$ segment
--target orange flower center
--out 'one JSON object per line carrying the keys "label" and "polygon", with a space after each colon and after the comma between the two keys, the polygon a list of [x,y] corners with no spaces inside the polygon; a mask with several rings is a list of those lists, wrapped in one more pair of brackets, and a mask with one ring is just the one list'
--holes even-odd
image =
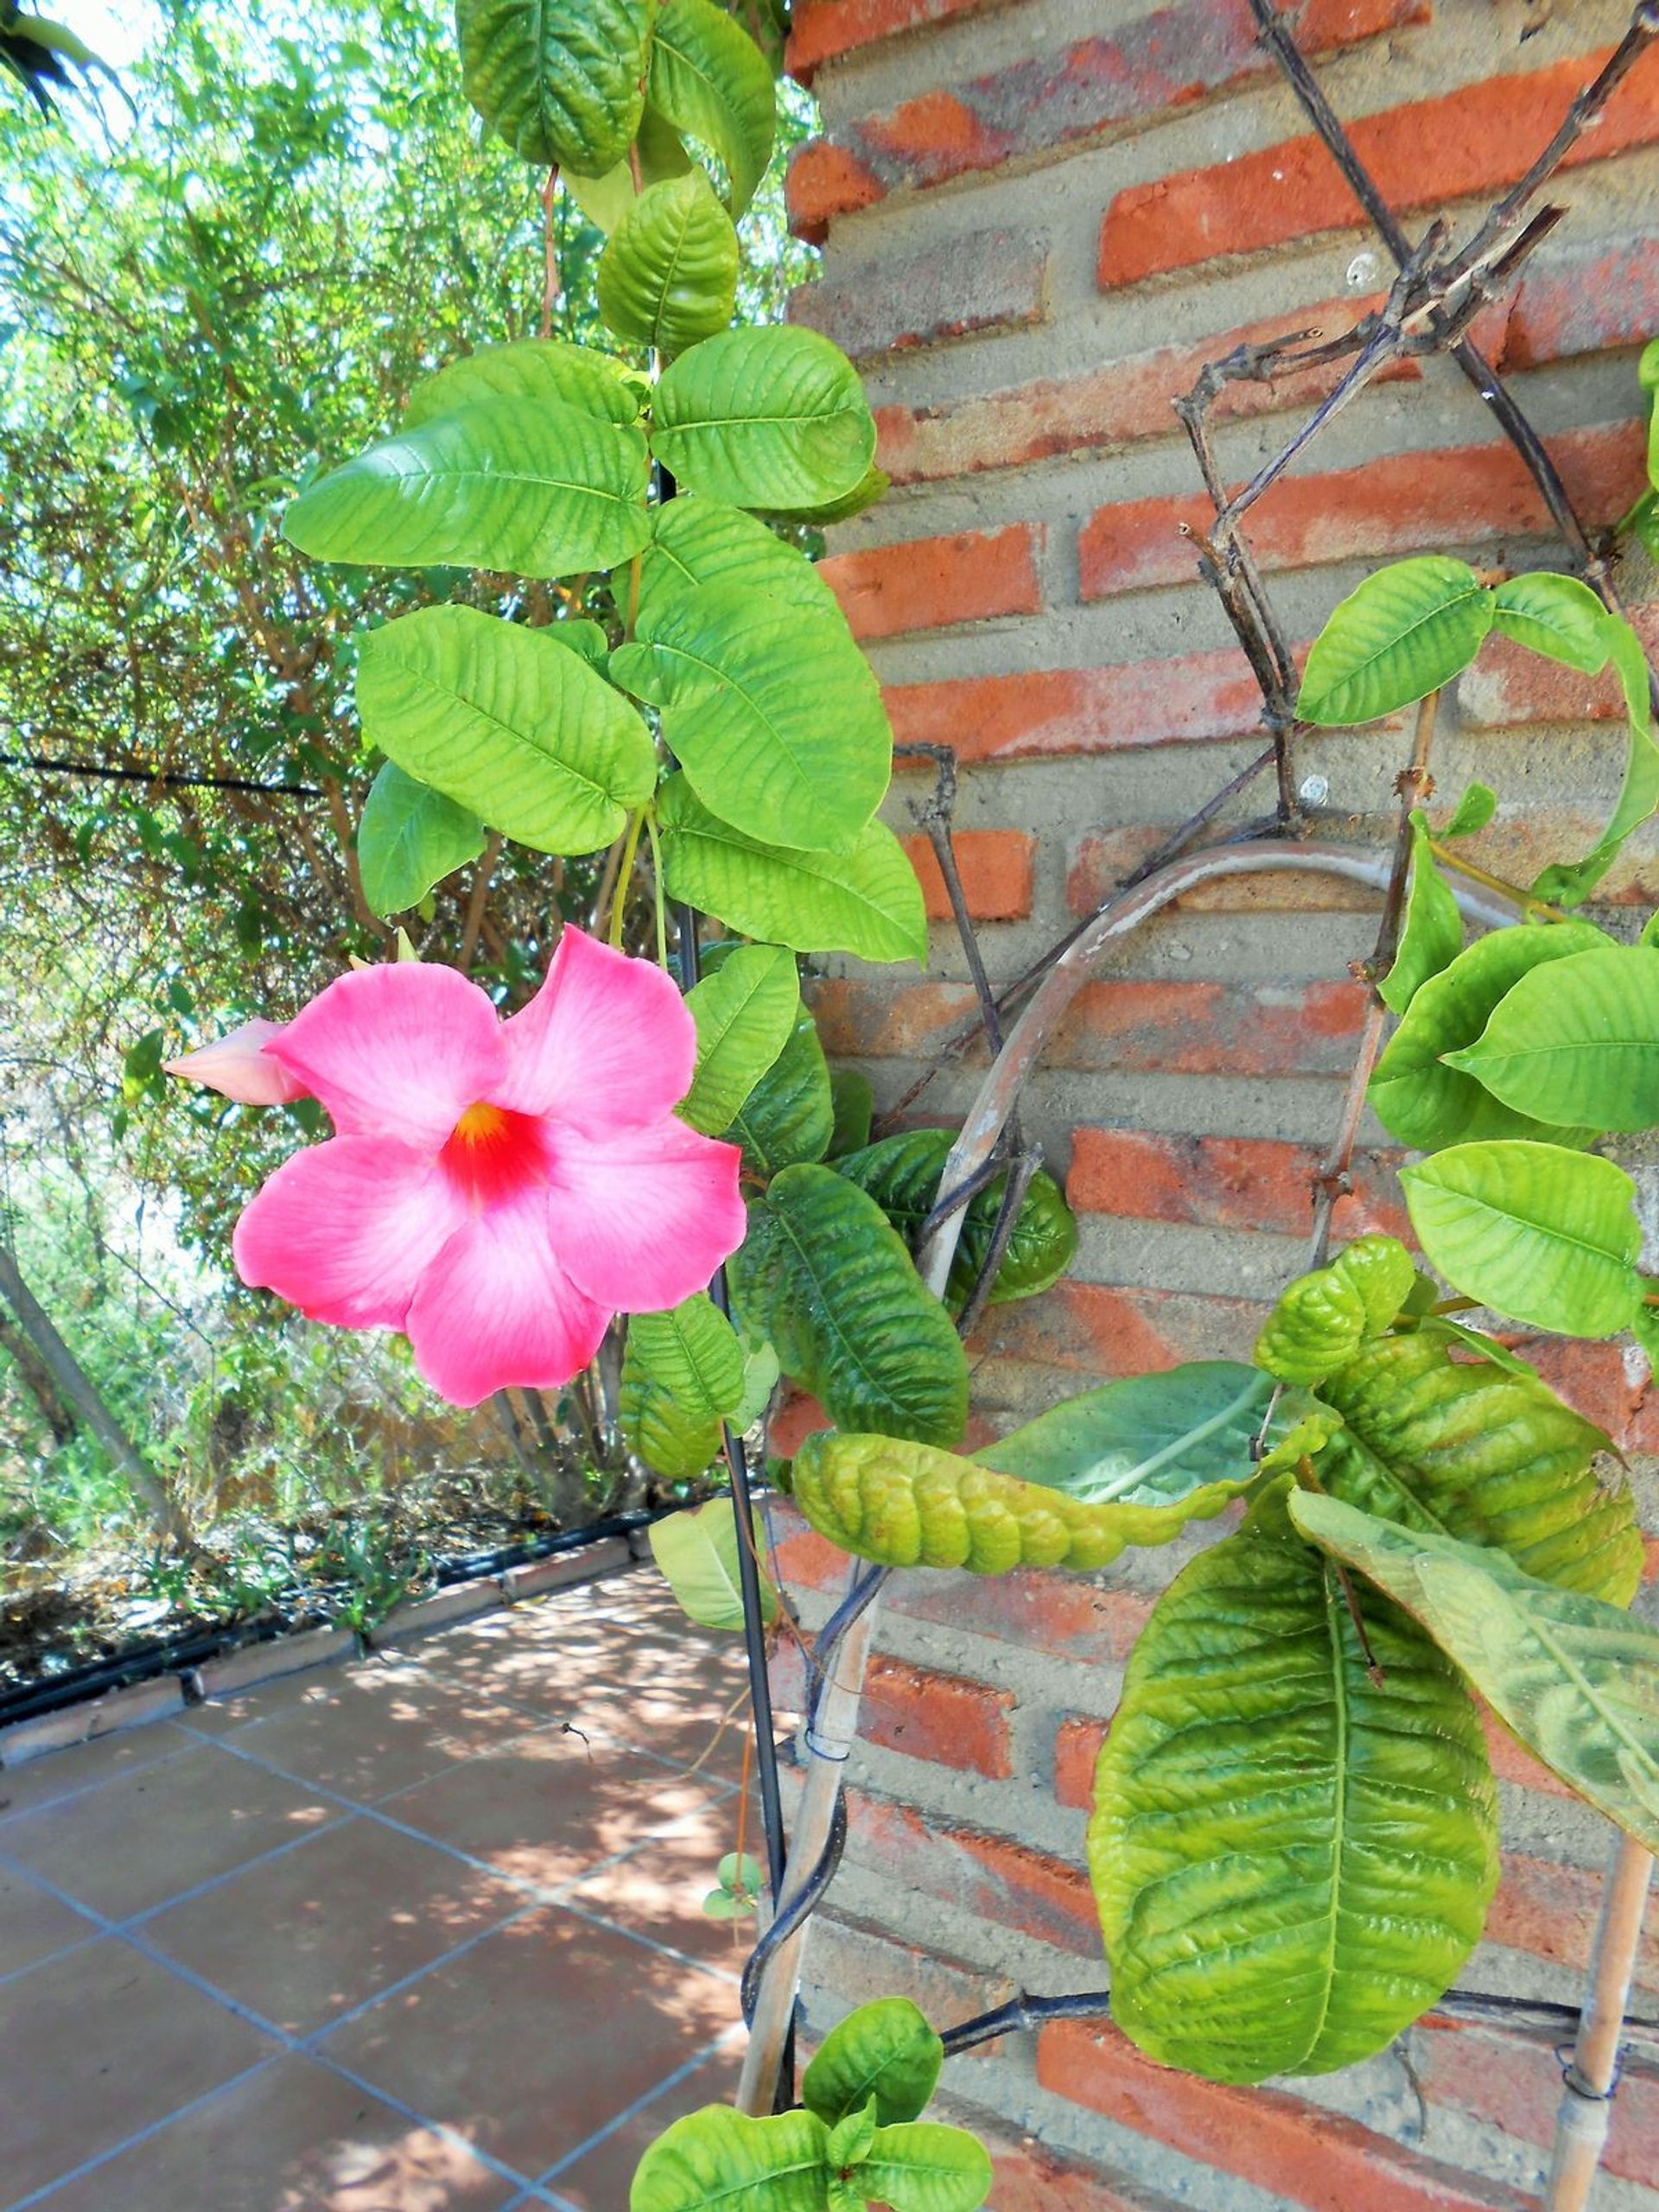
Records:
{"label": "orange flower center", "polygon": [[486,1101],[470,1104],[461,1114],[440,1154],[440,1165],[477,1207],[496,1203],[546,1179],[547,1146],[539,1119]]}

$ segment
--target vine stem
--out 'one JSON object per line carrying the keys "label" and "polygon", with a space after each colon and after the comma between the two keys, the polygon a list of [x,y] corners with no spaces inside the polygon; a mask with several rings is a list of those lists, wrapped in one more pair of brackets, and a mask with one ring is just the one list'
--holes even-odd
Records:
{"label": "vine stem", "polygon": [[1543,2201],[1544,2212],[1585,2212],[1608,2135],[1624,2014],[1654,1866],[1653,1857],[1632,1837],[1619,1835],[1603,1899],[1592,1957],[1589,1986],[1570,2062],[1563,2069],[1563,2092],[1557,2114],[1549,2172]]}
{"label": "vine stem", "polygon": [[1381,1049],[1388,1011],[1378,988],[1391,969],[1396,956],[1408,878],[1413,841],[1411,816],[1421,798],[1427,797],[1433,787],[1427,765],[1440,695],[1438,688],[1420,702],[1410,760],[1395,783],[1400,799],[1399,824],[1391,858],[1382,919],[1368,971],[1373,988],[1336,1136],[1313,1178],[1313,1215],[1306,1263],[1308,1269],[1322,1266],[1327,1255],[1336,1203],[1351,1187],[1351,1168],[1370,1083]]}
{"label": "vine stem", "polygon": [[[998,1053],[940,1175],[940,1189],[955,1189],[988,1161],[1052,1029],[1104,950],[1191,889],[1223,877],[1275,870],[1333,874],[1386,890],[1393,861],[1349,847],[1309,843],[1218,845],[1173,862],[1107,905],[1051,969]],[[836,1824],[843,1769],[855,1743],[862,1690],[878,1611],[874,1599],[846,1630],[803,1742],[807,1771],[779,1897],[780,1910],[813,1881]],[[761,1977],[737,2098],[738,2110],[756,2116],[772,2111],[798,1985],[804,1926],[792,1932],[769,1957]],[[922,1248],[918,1267],[933,1295],[944,1295],[963,1218],[959,1209],[940,1222]],[[1472,888],[1456,893],[1463,910],[1488,925],[1507,924],[1513,913]],[[849,1596],[862,1576],[855,1561],[849,1581]]]}

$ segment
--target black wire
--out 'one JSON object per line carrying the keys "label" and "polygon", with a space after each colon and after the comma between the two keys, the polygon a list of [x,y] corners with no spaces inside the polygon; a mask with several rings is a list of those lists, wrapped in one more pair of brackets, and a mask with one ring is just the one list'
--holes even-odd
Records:
{"label": "black wire", "polygon": [[817,1704],[823,1691],[837,1647],[853,1624],[874,1600],[893,1570],[885,1567],[873,1566],[859,1579],[817,1636],[808,1657],[807,1707],[816,1723]]}
{"label": "black wire", "polygon": [[817,1908],[837,1870],[847,1842],[848,1823],[844,1795],[838,1792],[829,1834],[823,1853],[812,1871],[759,1940],[745,1967],[741,1986],[741,2002],[745,2024],[752,2026],[761,1975],[768,1961],[785,1942],[800,1928]]}
{"label": "black wire", "polygon": [[57,774],[91,779],[132,782],[162,788],[206,788],[257,794],[318,798],[325,796],[320,787],[297,782],[264,783],[250,779],[121,767],[12,754],[0,754],[0,767],[19,768],[42,774]]}

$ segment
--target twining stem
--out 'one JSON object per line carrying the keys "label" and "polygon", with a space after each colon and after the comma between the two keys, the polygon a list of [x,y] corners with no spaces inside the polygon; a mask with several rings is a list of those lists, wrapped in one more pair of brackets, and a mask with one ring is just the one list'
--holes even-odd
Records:
{"label": "twining stem", "polygon": [[665,897],[661,855],[654,802],[648,802],[644,811],[645,826],[651,849],[657,955],[658,964],[666,971],[669,966],[666,929]]}
{"label": "twining stem", "polygon": [[1440,842],[1431,838],[1428,848],[1435,860],[1446,868],[1514,900],[1529,918],[1554,923],[1570,922],[1573,918],[1562,909],[1535,898],[1533,894],[1484,869]]}
{"label": "twining stem", "polygon": [[1377,991],[1395,962],[1404,908],[1413,844],[1412,813],[1433,788],[1427,766],[1440,695],[1437,689],[1419,702],[1411,758],[1397,779],[1400,814],[1377,938],[1367,970],[1373,988],[1336,1136],[1313,1178],[1313,1213],[1306,1262],[1307,1268],[1321,1267],[1327,1257],[1336,1203],[1351,1187],[1351,1170],[1369,1086],[1381,1050],[1388,1011]]}
{"label": "twining stem", "polygon": [[545,340],[551,338],[554,308],[562,292],[555,221],[555,197],[559,175],[558,165],[550,166],[543,189],[543,283],[541,312],[541,337]]}
{"label": "twining stem", "polygon": [[622,947],[628,899],[638,848],[648,808],[643,805],[631,818],[612,894],[607,941],[613,949],[619,950]]}

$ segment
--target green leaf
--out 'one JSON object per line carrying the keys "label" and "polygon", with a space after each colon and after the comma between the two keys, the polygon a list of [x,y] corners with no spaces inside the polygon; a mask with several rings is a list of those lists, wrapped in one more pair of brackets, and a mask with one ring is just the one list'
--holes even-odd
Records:
{"label": "green leaf", "polygon": [[766,1885],[763,1872],[758,1862],[748,1853],[731,1853],[722,1857],[717,1866],[716,1879],[721,1887],[729,1890],[742,1890],[753,1894],[759,1894]]}
{"label": "green leaf", "polygon": [[1115,2023],[1156,2062],[1230,2083],[1335,2070],[1378,2052],[1444,1993],[1477,1941],[1498,1874],[1496,1799],[1478,1718],[1454,1672],[1423,1632],[1387,1600],[1362,1586],[1356,1594],[1370,1649],[1385,1679],[1374,1681],[1335,1570],[1289,1528],[1283,1486],[1254,1508],[1241,1531],[1194,1560],[1163,1595],[1136,1644],[1098,1770],[1088,1855],[1109,1963]]}
{"label": "green leaf", "polygon": [[827,1156],[838,1160],[868,1145],[874,1103],[873,1088],[868,1077],[857,1070],[838,1068],[830,1071],[835,1121]]}
{"label": "green leaf", "polygon": [[739,507],[812,509],[839,499],[864,480],[874,454],[875,428],[857,374],[843,353],[820,334],[800,327],[774,326],[735,329],[709,339],[674,362],[656,388],[652,443],[658,459],[688,489]]}
{"label": "green leaf", "polygon": [[1573,575],[1540,572],[1515,576],[1498,585],[1492,593],[1493,627],[1553,661],[1587,673],[1598,672],[1608,659],[1607,610],[1588,585]]}
{"label": "green leaf", "polygon": [[1492,597],[1465,563],[1433,555],[1396,563],[1376,573],[1337,607],[1310,652],[1296,710],[1303,721],[1325,727],[1351,727],[1388,715],[1448,682],[1472,661],[1494,619]]}
{"label": "green leaf", "polygon": [[686,494],[653,510],[653,538],[642,560],[638,620],[646,635],[669,603],[683,597],[688,586],[728,586],[817,613],[841,614],[837,601],[805,556],[753,516],[721,501]]}
{"label": "green leaf", "polygon": [[1382,1587],[1434,1637],[1510,1732],[1567,1785],[1651,1851],[1659,1850],[1659,1632],[1610,1605],[1535,1580],[1501,1554],[1382,1523],[1332,1499],[1304,1495],[1292,1501],[1292,1515],[1303,1533]]}
{"label": "green leaf", "polygon": [[768,1340],[753,1344],[745,1338],[744,1384],[741,1398],[730,1416],[730,1426],[740,1433],[750,1427],[764,1414],[781,1373],[775,1350]]}
{"label": "green leaf", "polygon": [[778,520],[788,521],[809,520],[820,527],[849,519],[880,502],[891,488],[891,478],[880,467],[873,465],[854,489],[831,502],[805,510],[769,510]]}
{"label": "green leaf", "polygon": [[739,1295],[744,1319],[772,1338],[785,1375],[815,1395],[836,1425],[950,1446],[959,1439],[966,1421],[968,1387],[966,1357],[944,1308],[927,1293],[905,1247],[872,1199],[827,1167],[803,1163],[777,1173],[753,1211],[749,1235],[738,1257]]}
{"label": "green leaf", "polygon": [[1403,1014],[1421,984],[1445,969],[1463,948],[1463,924],[1456,899],[1433,863],[1427,819],[1421,810],[1414,810],[1410,817],[1412,847],[1411,872],[1403,930],[1395,960],[1377,986],[1378,995],[1393,1013]]}
{"label": "green leaf", "polygon": [[[826,2152],[827,2161],[842,2177],[862,2163],[874,2143],[877,2124],[874,2100],[871,2097],[861,2110],[849,2113],[833,2125]],[[863,2203],[861,2190],[857,2200]]]}
{"label": "green leaf", "polygon": [[772,68],[747,32],[711,0],[665,0],[658,16],[651,54],[648,91],[650,103],[677,131],[699,142],[714,154],[727,175],[728,200],[734,218],[747,210],[770,162],[775,129],[775,97]]}
{"label": "green leaf", "polygon": [[1611,1160],[1548,1145],[1516,1141],[1459,1145],[1400,1173],[1413,1225],[1428,1262],[1459,1292],[1496,1312],[1565,1335],[1595,1338],[1611,1335],[1628,1326],[1640,1292],[1634,1265],[1641,1243],[1631,1179]]}
{"label": "green leaf", "polygon": [[664,735],[703,806],[747,836],[799,850],[844,850],[856,840],[887,793],[893,741],[879,685],[838,613],[816,612],[724,584],[688,587],[672,594],[655,594],[636,639],[611,655],[611,673],[616,683],[661,709]]}
{"label": "green leaf", "polygon": [[493,130],[529,162],[596,177],[624,157],[640,119],[647,47],[653,19],[651,0],[457,0],[457,18],[465,96]]}
{"label": "green leaf", "polygon": [[1381,1334],[1395,1320],[1413,1289],[1414,1270],[1409,1255],[1396,1239],[1373,1233],[1354,1242],[1329,1265],[1302,1275],[1286,1287],[1259,1336],[1253,1353],[1256,1365],[1281,1380],[1300,1384],[1317,1384],[1351,1359],[1367,1339]]}
{"label": "green leaf", "polygon": [[[813,1526],[842,1549],[891,1567],[924,1566],[1000,1575],[1022,1565],[1090,1571],[1111,1562],[1128,1547],[1166,1544],[1194,1520],[1211,1518],[1255,1482],[1263,1469],[1251,1455],[1273,1395],[1270,1377],[1230,1363],[1197,1363],[1160,1375],[1128,1378],[1065,1402],[970,1458],[874,1434],[810,1435],[793,1462],[794,1498]],[[1284,1448],[1317,1450],[1339,1418],[1295,1391],[1282,1394],[1268,1435],[1268,1465]]]}
{"label": "green leaf", "polygon": [[697,1032],[696,1061],[691,1087],[676,1111],[692,1127],[708,1135],[720,1135],[731,1127],[757,1084],[777,1060],[791,1037],[801,1012],[795,957],[785,949],[773,944],[739,947],[718,970],[694,987],[685,998]]}
{"label": "green leaf", "polygon": [[747,936],[781,944],[798,951],[839,950],[870,961],[925,960],[927,939],[923,893],[901,845],[882,822],[871,821],[847,850],[835,854],[783,849],[743,836],[701,805],[685,776],[677,775],[665,782],[658,799],[664,871],[670,897],[688,902]]}
{"label": "green leaf", "polygon": [[1451,818],[1437,834],[1443,840],[1477,834],[1490,824],[1497,811],[1497,796],[1490,786],[1476,780],[1466,786]]}
{"label": "green leaf", "polygon": [[937,2123],[914,2122],[879,2128],[867,2156],[855,2171],[859,2190],[893,2212],[976,2212],[988,2196],[995,2177],[990,2156],[978,2139],[964,2130]]}
{"label": "green leaf", "polygon": [[570,854],[591,852],[611,843],[654,788],[657,766],[652,740],[638,712],[551,629],[529,630],[460,605],[423,608],[368,633],[360,643],[355,689],[365,737],[406,771],[507,835],[538,850]]}
{"label": "green leaf", "polygon": [[1541,871],[1531,887],[1534,896],[1552,904],[1570,908],[1581,903],[1610,869],[1628,837],[1659,809],[1659,751],[1644,721],[1630,724],[1624,774],[1612,814],[1600,840],[1592,851],[1577,863],[1556,863]]}
{"label": "green leaf", "polygon": [[689,1480],[703,1473],[721,1454],[722,1425],[719,1417],[690,1410],[645,1372],[632,1346],[625,1346],[617,1410],[627,1446],[657,1473],[672,1481]]}
{"label": "green leaf", "polygon": [[1450,1064],[1474,1077],[1489,1092],[1516,1111],[1553,1124],[1570,1115],[1585,1116],[1600,1129],[1634,1132],[1659,1122],[1659,950],[1609,945],[1524,975],[1500,1002],[1477,1043],[1450,1056]]}
{"label": "green leaf", "polygon": [[1302,1415],[1307,1403],[1296,1392],[1280,1392],[1272,1422],[1268,1418],[1276,1387],[1272,1377],[1255,1367],[1217,1361],[1189,1363],[1160,1373],[1128,1377],[1065,1401],[975,1454],[976,1462],[1090,1504],[1120,1504],[1145,1517],[1141,1527],[1124,1520],[1125,1542],[1148,1544],[1166,1541],[1191,1519],[1212,1517],[1260,1471],[1253,1450],[1265,1426],[1269,1450]]}
{"label": "green leaf", "polygon": [[743,1354],[734,1330],[706,1293],[696,1293],[672,1309],[632,1315],[627,1333],[641,1370],[692,1413],[719,1417],[733,1412],[743,1391]]}
{"label": "green leaf", "polygon": [[760,2119],[743,2116],[726,2107],[714,2105],[675,2121],[647,2150],[633,2176],[628,2212],[823,2212],[830,2171],[825,2155],[829,2133],[817,2115],[802,2110]]}
{"label": "green leaf", "polygon": [[378,772],[364,806],[358,830],[357,854],[365,899],[373,913],[384,916],[408,911],[448,874],[480,855],[486,837],[482,825],[474,815],[388,760]]}
{"label": "green leaf", "polygon": [[[1528,1573],[1612,1601],[1628,1603],[1639,1582],[1644,1556],[1628,1484],[1602,1477],[1600,1459],[1612,1449],[1605,1433],[1566,1405],[1518,1357],[1451,1322],[1425,1318],[1410,1332],[1375,1340],[1320,1385],[1320,1395],[1341,1421],[1314,1460],[1320,1486],[1345,1502],[1402,1526],[1504,1549]],[[1452,1358],[1452,1347],[1480,1356]]]}
{"label": "green leaf", "polygon": [[[655,1560],[690,1620],[713,1630],[736,1631],[744,1628],[745,1618],[739,1573],[738,1534],[731,1498],[716,1496],[700,1507],[653,1522],[647,1532]],[[769,1624],[779,1616],[778,1592],[762,1567],[760,1573],[761,1618]],[[763,1558],[764,1535],[757,1508],[753,1516],[757,1563]]]}
{"label": "green leaf", "polygon": [[639,429],[607,422],[557,401],[509,397],[480,399],[372,447],[289,505],[283,532],[299,550],[318,560],[361,564],[476,566],[540,578],[620,564],[643,548],[649,537],[645,439]]}
{"label": "green leaf", "polygon": [[785,1166],[822,1160],[833,1133],[833,1102],[828,1068],[812,1016],[798,1001],[793,1025],[783,1049],[753,1085],[728,1126],[716,1133],[741,1144],[746,1171],[766,1178]]}
{"label": "green leaf", "polygon": [[635,423],[639,410],[639,390],[625,378],[626,364],[607,354],[561,340],[524,339],[464,355],[415,386],[409,395],[401,427],[406,432],[482,400],[512,398],[562,404],[623,427]]}
{"label": "green leaf", "polygon": [[1599,1133],[1594,1128],[1549,1127],[1506,1109],[1455,1065],[1457,1054],[1480,1036],[1496,1007],[1521,978],[1539,963],[1554,962],[1611,942],[1588,924],[1528,925],[1503,928],[1468,946],[1446,969],[1421,986],[1379,1063],[1367,1095],[1373,1109],[1389,1133],[1412,1148],[1430,1151],[1459,1141],[1508,1137],[1535,1138],[1567,1146],[1582,1146]]}
{"label": "green leaf", "polygon": [[891,1997],[861,2005],[829,2032],[806,2070],[800,2092],[807,2107],[832,2126],[874,2098],[879,2124],[888,2125],[918,2119],[935,2092],[944,2060],[944,2044],[917,2006],[908,1998]]}
{"label": "green leaf", "polygon": [[716,1923],[732,1922],[756,1910],[753,1899],[724,1889],[716,1889],[704,1896],[701,1909],[704,1916]]}
{"label": "green leaf", "polygon": [[[901,1133],[836,1160],[836,1170],[874,1198],[886,1216],[912,1248],[939,1195],[940,1181],[957,1133],[949,1129],[924,1128]],[[1060,1277],[1076,1253],[1077,1224],[1057,1183],[1041,1169],[1033,1177],[992,1289],[990,1303],[1001,1304],[1040,1294]],[[972,1198],[963,1211],[961,1232],[945,1294],[947,1304],[958,1310],[966,1302],[990,1249],[1007,1179],[1005,1173]]]}
{"label": "green leaf", "polygon": [[607,326],[619,335],[671,357],[727,327],[734,313],[739,262],[738,241],[731,221],[700,169],[690,169],[682,177],[650,186],[634,202],[604,249],[597,270],[597,302]]}

